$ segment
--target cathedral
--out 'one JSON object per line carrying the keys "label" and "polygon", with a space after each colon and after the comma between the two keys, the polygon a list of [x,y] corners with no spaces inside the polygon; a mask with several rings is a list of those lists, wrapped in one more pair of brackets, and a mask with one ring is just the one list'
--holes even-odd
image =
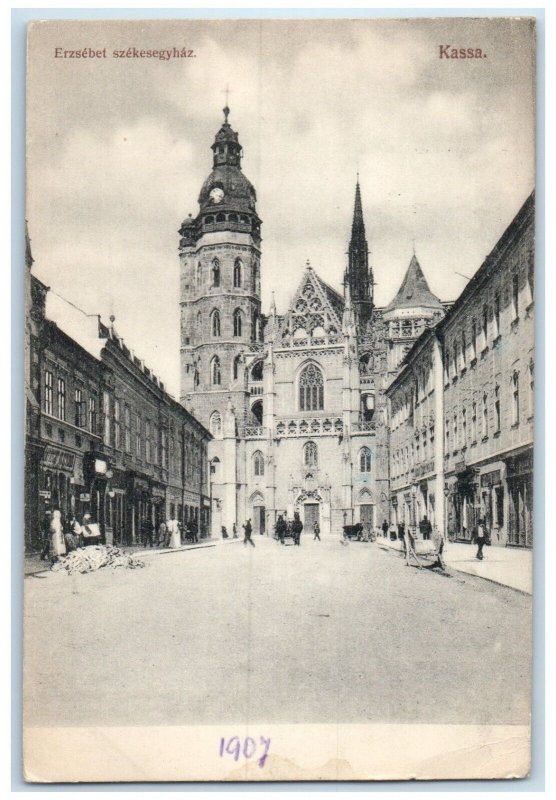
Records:
{"label": "cathedral", "polygon": [[211,529],[213,537],[250,519],[256,533],[271,533],[278,514],[299,514],[307,531],[318,521],[322,534],[341,534],[342,526],[361,522],[368,530],[389,519],[389,427],[385,391],[406,353],[425,328],[436,324],[447,308],[432,294],[414,253],[399,291],[385,308],[374,306],[373,277],[363,215],[360,186],[357,180],[347,267],[338,270],[341,293],[321,279],[309,261],[285,315],[278,313],[273,300],[267,315],[261,311],[261,220],[257,213],[255,188],[241,171],[242,147],[229,121],[229,107],[212,146],[213,168],[200,190],[198,215],[189,215],[180,228],[180,338],[181,403],[208,428],[214,437],[209,444]]}

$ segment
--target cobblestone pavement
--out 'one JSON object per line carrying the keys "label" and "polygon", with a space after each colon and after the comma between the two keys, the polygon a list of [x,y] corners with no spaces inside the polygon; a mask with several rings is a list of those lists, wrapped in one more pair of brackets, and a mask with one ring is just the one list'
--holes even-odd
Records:
{"label": "cobblestone pavement", "polygon": [[148,556],[144,570],[104,570],[84,575],[42,573],[25,578],[25,720],[36,725],[151,725],[254,721],[285,722],[396,722],[528,724],[531,598],[473,576],[456,573],[451,577],[405,566],[403,560],[373,544],[353,543],[343,547],[336,538],[315,542],[307,535],[298,549],[256,536],[254,549],[240,544]]}

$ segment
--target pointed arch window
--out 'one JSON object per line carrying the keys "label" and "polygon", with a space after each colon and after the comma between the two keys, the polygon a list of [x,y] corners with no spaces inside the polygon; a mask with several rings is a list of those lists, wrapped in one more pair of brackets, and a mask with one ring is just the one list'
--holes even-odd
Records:
{"label": "pointed arch window", "polygon": [[233,316],[233,333],[234,337],[241,337],[242,333],[243,320],[242,319],[242,313],[240,309],[235,309]]}
{"label": "pointed arch window", "polygon": [[212,287],[220,287],[220,264],[219,259],[215,258],[212,263]]}
{"label": "pointed arch window", "polygon": [[253,455],[252,459],[253,463],[253,473],[255,477],[264,476],[264,459],[263,455],[261,451],[256,451]]}
{"label": "pointed arch window", "polygon": [[371,449],[365,446],[360,451],[360,473],[371,473]]}
{"label": "pointed arch window", "polygon": [[234,288],[240,288],[242,285],[242,263],[241,259],[237,258],[234,263],[233,282]]}
{"label": "pointed arch window", "polygon": [[320,410],[324,409],[324,384],[322,372],[316,365],[311,363],[305,367],[300,376],[299,381],[299,406],[301,411]]}
{"label": "pointed arch window", "polygon": [[241,364],[242,359],[241,356],[236,356],[233,361],[233,380],[238,380],[240,374]]}
{"label": "pointed arch window", "polygon": [[221,415],[218,411],[214,411],[211,416],[209,422],[209,429],[211,433],[215,438],[221,436],[222,430],[222,420]]}
{"label": "pointed arch window", "polygon": [[218,356],[214,356],[211,362],[211,381],[212,385],[221,385],[221,369],[220,360]]}
{"label": "pointed arch window", "polygon": [[221,333],[220,315],[218,309],[214,309],[211,315],[211,329],[213,337],[220,337]]}
{"label": "pointed arch window", "polygon": [[305,444],[303,450],[303,462],[306,467],[310,468],[314,468],[318,467],[318,450],[317,446],[315,442],[310,441]]}

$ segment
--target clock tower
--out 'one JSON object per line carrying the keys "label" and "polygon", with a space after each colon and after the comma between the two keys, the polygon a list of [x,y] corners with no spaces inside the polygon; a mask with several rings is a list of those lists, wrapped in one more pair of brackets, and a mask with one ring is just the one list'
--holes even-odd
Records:
{"label": "clock tower", "polygon": [[196,217],[189,215],[180,228],[179,256],[180,260],[181,400],[208,427],[214,428],[223,418],[230,397],[237,416],[246,416],[249,402],[245,365],[246,355],[262,350],[262,328],[260,294],[261,221],[256,212],[256,191],[241,169],[242,150],[238,136],[228,121],[230,111],[227,106],[223,109],[224,121],[211,147],[213,154],[213,168],[201,189],[198,200],[199,212]]}

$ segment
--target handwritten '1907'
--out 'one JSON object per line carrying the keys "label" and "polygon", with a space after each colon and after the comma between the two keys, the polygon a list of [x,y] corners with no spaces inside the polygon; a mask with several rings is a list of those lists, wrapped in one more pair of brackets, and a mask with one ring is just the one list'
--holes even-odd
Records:
{"label": "handwritten '1907'", "polygon": [[264,767],[270,749],[271,739],[266,737],[260,736],[260,745],[258,745],[255,739],[249,736],[242,740],[238,736],[234,736],[227,740],[223,737],[220,738],[220,746],[219,751],[221,758],[227,754],[232,756],[236,762],[242,753],[245,759],[251,759],[263,748],[262,754],[258,758],[258,764],[260,768]]}

